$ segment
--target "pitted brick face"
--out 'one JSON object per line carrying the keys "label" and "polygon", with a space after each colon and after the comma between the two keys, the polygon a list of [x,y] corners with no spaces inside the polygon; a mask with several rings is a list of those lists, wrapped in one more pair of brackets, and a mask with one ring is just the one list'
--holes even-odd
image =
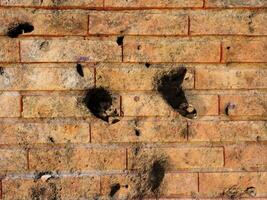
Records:
{"label": "pitted brick face", "polygon": [[0,0],[0,200],[150,200],[154,199],[165,200],[199,199],[214,200],[224,199],[235,200],[239,199],[262,200],[267,198],[267,23],[267,0]]}

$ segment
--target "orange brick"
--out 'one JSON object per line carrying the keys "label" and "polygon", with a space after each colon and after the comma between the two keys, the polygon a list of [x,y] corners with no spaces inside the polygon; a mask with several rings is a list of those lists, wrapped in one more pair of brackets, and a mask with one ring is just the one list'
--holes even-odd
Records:
{"label": "orange brick", "polygon": [[202,7],[203,3],[203,1],[201,0],[160,0],[148,0],[144,2],[145,1],[139,0],[132,0],[128,1],[120,0],[105,0],[105,6],[110,7],[160,7],[168,8],[175,7]]}
{"label": "orange brick", "polygon": [[22,113],[23,117],[27,118],[52,117],[50,118],[57,117],[87,117],[91,116],[91,114],[89,110],[82,104],[82,98],[79,96],[27,96],[23,97],[23,111]]}
{"label": "orange brick", "polygon": [[31,32],[22,35],[87,35],[87,17],[88,17],[86,13],[80,13],[69,11],[61,11],[55,12],[48,10],[38,10],[28,9],[22,8],[24,9],[0,9],[0,22],[2,26],[0,28],[0,35],[6,35],[9,28],[15,25],[23,22],[27,22],[33,25],[35,29]]}
{"label": "orange brick", "polygon": [[[180,67],[185,67],[182,65],[178,66],[172,65],[165,65],[161,64],[151,65],[147,70],[145,65],[137,64],[130,64],[124,65],[110,64],[105,67],[97,68],[96,73],[96,82],[97,86],[102,86],[107,87],[113,90],[121,90],[132,91],[139,90],[155,90],[157,86],[156,83],[156,77],[166,72],[176,69]],[[186,78],[183,83],[183,87],[187,89],[192,89],[194,86],[194,72],[193,68],[189,67],[188,66],[187,71]]]}
{"label": "orange brick", "polygon": [[257,197],[265,197],[267,193],[267,173],[261,172],[263,173],[257,172],[238,172],[236,173],[200,173],[199,181],[200,183],[200,194],[201,196],[210,197],[216,197],[221,196],[223,192],[230,188],[235,186],[240,188],[241,190],[245,190],[250,187],[255,187],[257,193]]}
{"label": "orange brick", "polygon": [[225,62],[267,62],[266,51],[267,38],[263,37],[262,38],[252,39],[246,39],[228,40],[224,42],[223,43],[223,57],[222,61]]}
{"label": "orange brick", "polygon": [[261,144],[255,143],[257,144],[251,144],[241,145],[243,144],[227,146],[225,148],[225,165],[227,168],[236,169],[243,169],[250,170],[248,169],[257,170],[266,170],[267,168],[267,158],[266,153],[267,155],[267,145]]}
{"label": "orange brick", "polygon": [[2,149],[4,148],[0,149],[0,175],[2,171],[4,173],[9,172],[24,172],[27,168],[26,150],[16,149]]}
{"label": "orange brick", "polygon": [[259,67],[255,67],[255,65],[242,65],[227,67],[224,64],[223,66],[199,68],[196,68],[195,83],[195,88],[198,89],[254,89],[267,88],[267,67],[259,65]]}
{"label": "orange brick", "polygon": [[255,11],[245,10],[203,10],[201,11],[194,11],[190,16],[190,33],[198,35],[212,34],[221,35],[267,35],[267,30],[266,26],[262,26],[267,19],[267,12],[264,10]]}
{"label": "orange brick", "polygon": [[[201,168],[201,169],[205,168],[205,169],[209,168],[209,169],[222,167],[224,163],[223,158],[223,148],[219,147],[181,147],[179,148],[160,148],[154,149],[157,151],[162,154],[166,156],[168,160],[169,168],[172,170],[179,170]],[[130,151],[128,157],[129,164],[130,168],[133,168],[135,164],[139,162],[138,159],[133,151]],[[140,150],[138,155],[149,154],[153,155],[153,149],[150,149],[146,148],[141,150]]]}
{"label": "orange brick", "polygon": [[[23,65],[16,65],[6,66],[2,68],[4,74],[0,78],[0,89],[3,90],[79,90],[89,88],[94,86],[94,73],[92,68],[88,68],[85,64],[83,68],[84,77],[81,77],[78,73],[76,68],[76,64],[42,64],[37,65],[25,64]],[[43,77],[47,77],[44,79]]]}
{"label": "orange brick", "polygon": [[22,61],[27,62],[80,62],[78,61],[95,62],[103,61],[110,62],[121,62],[121,48],[116,42],[116,38],[90,38],[92,37],[84,39],[72,38],[55,39],[57,38],[44,40],[40,39],[26,39],[21,41],[21,53]]}
{"label": "orange brick", "polygon": [[245,95],[223,95],[219,98],[221,99],[220,103],[220,107],[221,113],[226,113],[226,109],[228,106],[228,115],[231,116],[267,116],[267,95],[264,93],[255,93],[257,94]]}
{"label": "orange brick", "polygon": [[69,142],[74,143],[85,143],[89,142],[89,124],[83,123],[55,123],[52,122],[48,123],[1,123],[0,126],[1,133],[0,136],[0,144],[17,144],[50,143],[65,143]]}
{"label": "orange brick", "polygon": [[103,5],[103,0],[82,0],[78,1],[74,0],[63,0],[65,1],[55,0],[38,1],[28,0],[1,0],[1,5],[10,6],[39,6],[44,7],[48,6],[55,7],[77,6],[84,7],[102,7]]}
{"label": "orange brick", "polygon": [[207,141],[211,142],[215,141],[222,142],[229,142],[250,141],[256,141],[260,140],[263,141],[267,140],[267,130],[266,128],[267,122],[263,121],[192,121],[189,126],[189,141]]}
{"label": "orange brick", "polygon": [[70,171],[79,171],[102,170],[124,170],[126,165],[126,154],[125,149],[121,148],[108,148],[110,149],[104,148],[100,149],[92,148],[74,148],[68,145],[64,148],[54,149],[34,149],[30,150],[29,157],[29,164],[30,170],[40,170],[45,171],[49,170]]}
{"label": "orange brick", "polygon": [[202,39],[196,38],[176,38],[172,37],[166,38],[159,38],[151,37],[147,38],[143,37],[135,38],[137,37],[126,37],[124,43],[124,61],[129,62],[208,62],[220,62],[220,42],[215,40]]}
{"label": "orange brick", "polygon": [[247,1],[234,0],[228,1],[230,0],[206,0],[206,6],[209,7],[265,7],[267,6],[267,2],[264,0],[245,0]]}
{"label": "orange brick", "polygon": [[1,47],[0,50],[0,62],[15,62],[19,61],[19,44],[18,40],[14,39],[8,39],[4,38],[3,40],[1,37],[0,42]]}
{"label": "orange brick", "polygon": [[91,124],[92,128],[91,132],[92,136],[92,143],[110,143],[145,142],[161,142],[159,143],[168,142],[177,142],[184,141],[187,133],[187,126],[186,122],[182,122],[179,120],[175,120],[151,118],[152,119],[128,120],[123,120],[111,126],[105,123],[98,121]]}
{"label": "orange brick", "polygon": [[0,106],[1,104],[0,111],[0,117],[20,117],[20,104],[21,98],[19,93],[15,92],[0,92]]}
{"label": "orange brick", "polygon": [[[7,179],[3,180],[3,199],[8,200],[20,199],[21,200],[26,200],[34,198],[44,198],[50,199],[53,197],[72,200],[82,198],[94,199],[93,197],[99,193],[100,189],[100,178],[98,177],[82,176],[84,177],[61,177],[54,179],[49,179],[47,182],[37,181],[30,179]],[[42,192],[39,191],[46,191]]]}
{"label": "orange brick", "polygon": [[[191,196],[192,193],[197,193],[197,174],[195,173],[166,173],[160,187],[161,193],[160,197],[161,196],[180,196],[178,197],[185,196]],[[121,185],[121,189],[113,196],[117,199],[126,199],[130,197],[132,193],[136,192],[135,186],[132,180],[136,176],[132,175],[114,175],[112,176],[105,176],[101,177],[101,189],[103,196],[107,196],[109,195],[111,186],[118,183]],[[128,188],[125,187],[127,184]]]}
{"label": "orange brick", "polygon": [[108,12],[95,12],[90,15],[89,33],[94,34],[122,34],[145,35],[187,35],[188,29],[188,17],[183,11],[179,12],[175,12],[139,11],[129,11],[125,12],[121,11],[116,12],[112,11]]}

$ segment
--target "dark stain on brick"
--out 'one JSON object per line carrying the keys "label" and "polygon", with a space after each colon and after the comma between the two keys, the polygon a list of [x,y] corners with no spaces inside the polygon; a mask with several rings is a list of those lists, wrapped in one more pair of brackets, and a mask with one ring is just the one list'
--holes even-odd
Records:
{"label": "dark stain on brick", "polygon": [[163,98],[172,108],[178,112],[183,116],[191,119],[196,118],[197,114],[197,112],[195,108],[191,105],[188,102],[182,87],[182,84],[184,80],[187,70],[185,67],[180,67],[179,69],[173,70],[159,77],[156,81],[157,86],[157,91],[161,94]]}
{"label": "dark stain on brick", "polygon": [[148,68],[152,65],[150,63],[145,63],[146,68]]}
{"label": "dark stain on brick", "polygon": [[255,12],[251,12],[251,13],[248,17],[249,19],[248,26],[250,33],[253,33],[254,32],[253,19],[255,15]]}
{"label": "dark stain on brick", "polygon": [[7,36],[9,36],[11,38],[16,38],[20,35],[24,33],[28,33],[33,31],[34,30],[34,26],[31,24],[27,22],[23,23],[20,23],[13,25],[8,28]]}
{"label": "dark stain on brick", "polygon": [[112,197],[119,191],[121,187],[119,183],[111,185],[111,189],[109,195],[111,197]]}
{"label": "dark stain on brick", "polygon": [[236,105],[232,103],[228,103],[225,109],[225,113],[228,117],[230,114],[231,110],[234,110],[236,106]]}
{"label": "dark stain on brick", "polygon": [[40,200],[44,199],[51,200],[60,200],[61,198],[59,192],[60,188],[57,188],[57,185],[55,183],[51,183],[41,184],[38,183],[38,184],[32,187],[31,190],[31,200]]}
{"label": "dark stain on brick", "polygon": [[151,170],[149,176],[149,184],[151,188],[151,191],[155,193],[160,186],[162,182],[165,175],[165,165],[166,165],[165,161],[161,160],[155,160],[152,165]]}
{"label": "dark stain on brick", "polygon": [[141,135],[141,131],[139,129],[135,129],[135,135],[139,137]]}
{"label": "dark stain on brick", "polygon": [[92,88],[88,90],[83,100],[83,101],[87,108],[91,111],[94,116],[108,122],[112,119],[111,123],[115,123],[119,121],[114,118],[119,116],[119,112],[114,108],[113,103],[113,99],[111,94],[109,91],[102,87],[98,87],[100,88]]}
{"label": "dark stain on brick", "polygon": [[5,71],[4,73],[4,68],[2,67],[0,67],[0,75],[4,75]]}
{"label": "dark stain on brick", "polygon": [[124,36],[120,36],[118,37],[117,38],[117,44],[120,46],[124,45],[123,44]]}
{"label": "dark stain on brick", "polygon": [[84,77],[83,66],[82,65],[78,63],[76,66],[77,73],[82,77]]}
{"label": "dark stain on brick", "polygon": [[50,136],[48,138],[49,142],[50,142],[54,144],[55,142],[54,138]]}

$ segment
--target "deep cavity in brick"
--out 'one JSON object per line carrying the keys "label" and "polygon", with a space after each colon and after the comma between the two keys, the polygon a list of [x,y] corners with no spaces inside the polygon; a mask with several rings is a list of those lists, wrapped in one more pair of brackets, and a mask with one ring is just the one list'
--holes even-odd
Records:
{"label": "deep cavity in brick", "polygon": [[87,108],[91,111],[94,116],[112,124],[116,123],[120,120],[116,117],[119,117],[119,113],[115,107],[113,105],[113,99],[111,93],[106,89],[102,87],[98,87],[100,88],[92,88],[88,90],[85,96],[83,101]]}
{"label": "deep cavity in brick", "polygon": [[165,162],[161,160],[155,160],[153,164],[152,165],[149,177],[149,184],[151,187],[151,191],[155,193],[160,186],[164,178],[165,174]]}
{"label": "deep cavity in brick", "polygon": [[82,77],[84,77],[83,66],[82,65],[78,63],[76,66],[77,73]]}
{"label": "deep cavity in brick", "polygon": [[135,129],[135,135],[139,137],[141,135],[141,131],[139,129]]}
{"label": "deep cavity in brick", "polygon": [[4,75],[4,68],[2,67],[0,67],[0,75]]}
{"label": "deep cavity in brick", "polygon": [[120,36],[118,37],[117,38],[117,44],[120,46],[124,45],[123,44],[124,36]]}
{"label": "deep cavity in brick", "polygon": [[232,103],[228,103],[225,109],[225,113],[228,117],[229,116],[231,111],[235,109],[236,105]]}
{"label": "deep cavity in brick", "polygon": [[117,183],[112,185],[111,184],[111,189],[109,195],[111,197],[112,197],[119,191],[121,187],[119,183]]}
{"label": "deep cavity in brick", "polygon": [[11,25],[8,29],[7,36],[12,37],[10,38],[15,38],[24,33],[28,33],[33,31],[34,30],[34,26],[31,24],[27,22],[23,23],[20,23]]}
{"label": "deep cavity in brick", "polygon": [[193,119],[197,117],[197,112],[195,108],[190,104],[188,102],[182,87],[182,84],[184,80],[187,70],[184,66],[179,68],[171,71],[159,77],[156,82],[157,86],[157,91],[161,94],[163,98],[172,108],[178,112],[183,116],[190,119]]}
{"label": "deep cavity in brick", "polygon": [[146,68],[149,68],[151,64],[149,63],[145,63]]}

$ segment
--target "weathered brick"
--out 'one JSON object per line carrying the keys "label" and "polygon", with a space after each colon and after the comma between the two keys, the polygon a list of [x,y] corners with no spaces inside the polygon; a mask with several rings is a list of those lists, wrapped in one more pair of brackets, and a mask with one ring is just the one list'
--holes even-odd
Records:
{"label": "weathered brick", "polygon": [[[97,68],[96,73],[96,86],[102,86],[107,87],[113,90],[124,90],[128,91],[143,90],[155,90],[157,87],[156,83],[157,81],[156,79],[162,74],[172,70],[178,69],[179,67],[183,67],[183,65],[176,65],[168,66],[161,64],[155,65],[151,65],[147,70],[145,65],[135,64],[129,64],[125,67],[114,64],[110,65],[110,64],[105,67]],[[188,70],[183,83],[182,86],[187,89],[193,89],[194,85],[194,69],[189,67],[186,69]]]}
{"label": "weathered brick", "polygon": [[123,120],[111,126],[105,123],[99,121],[91,123],[92,129],[92,137],[92,143],[112,143],[117,142],[115,143],[140,142],[161,142],[159,143],[168,142],[177,142],[184,141],[187,133],[187,126],[186,122],[182,122],[179,120],[170,120],[166,119],[150,118],[152,119],[128,120]]}
{"label": "weathered brick", "polygon": [[[160,187],[160,196],[180,196],[178,197],[185,196],[191,196],[192,193],[197,193],[197,174],[195,173],[166,173]],[[129,199],[133,193],[137,193],[133,180],[135,180],[135,176],[133,175],[115,175],[111,176],[105,176],[101,177],[101,187],[102,195],[104,196],[108,196],[110,192],[110,189],[112,185],[120,183],[121,187],[121,189],[113,196],[117,199]]]}
{"label": "weathered brick", "polygon": [[3,199],[8,200],[26,200],[38,198],[45,199],[49,199],[58,198],[66,200],[73,200],[82,198],[83,199],[91,199],[100,192],[100,178],[98,177],[82,176],[84,177],[61,177],[54,179],[50,179],[46,182],[39,180],[38,181],[31,179],[7,179],[3,180]]}
{"label": "weathered brick", "polygon": [[267,2],[264,0],[245,0],[247,1],[239,0],[206,0],[206,6],[209,7],[267,7]]}
{"label": "weathered brick", "polygon": [[251,187],[255,187],[257,195],[257,197],[265,197],[267,193],[267,173],[261,172],[263,173],[257,172],[238,172],[236,173],[200,173],[199,179],[200,185],[200,194],[201,196],[210,197],[217,197],[222,195],[225,190],[235,187],[243,191]]}
{"label": "weathered brick", "polygon": [[23,34],[24,35],[87,35],[87,19],[88,17],[86,13],[78,13],[74,11],[61,11],[53,12],[55,11],[44,10],[40,11],[40,10],[27,9],[23,8],[24,9],[0,9],[0,21],[1,25],[0,30],[0,35],[6,35],[9,29],[20,23],[28,22],[34,26],[34,30],[32,32]]}
{"label": "weathered brick", "polygon": [[57,38],[44,40],[45,39],[26,39],[21,41],[21,53],[22,61],[27,62],[78,62],[82,61],[91,62],[98,62],[102,61],[111,62],[121,62],[121,48],[116,42],[115,38],[91,38],[79,39],[68,38],[58,39]]}
{"label": "weathered brick", "polygon": [[127,1],[123,0],[105,0],[105,6],[110,7],[154,7],[158,8],[165,7],[163,8],[180,7],[202,7],[203,3],[203,1],[201,0],[182,0],[184,1],[176,0],[148,0],[144,2],[145,1],[139,0],[131,0]]}
{"label": "weathered brick", "polygon": [[22,172],[26,170],[27,168],[26,150],[16,149],[2,149],[4,148],[0,149],[0,175],[2,171],[3,172]]}
{"label": "weathered brick", "polygon": [[22,114],[24,118],[47,117],[86,117],[91,116],[90,111],[84,106],[82,102],[82,98],[79,96],[26,96],[24,97],[23,98],[23,110]]}
{"label": "weathered brick", "polygon": [[182,11],[175,12],[139,11],[129,11],[125,12],[121,11],[116,12],[112,11],[106,12],[97,12],[90,14],[89,33],[94,34],[122,34],[145,35],[187,35],[188,31],[188,18],[186,14]]}
{"label": "weathered brick", "polygon": [[[125,116],[169,116],[175,112],[164,100],[159,94],[155,93],[142,93],[130,93],[122,95],[122,109]],[[187,97],[190,104],[194,105],[197,111],[199,116],[206,115],[218,115],[218,99],[217,95],[188,95]]]}
{"label": "weathered brick", "polygon": [[135,150],[129,152],[128,158],[129,164],[130,169],[134,168],[134,166],[139,162],[140,154],[143,158],[148,155],[154,156],[152,155],[156,152],[160,153],[167,158],[168,162],[168,168],[171,170],[192,169],[199,168],[215,168],[222,167],[224,163],[223,154],[223,148],[219,147],[185,147],[175,148],[169,147],[171,148],[162,148],[152,149],[146,148],[139,150],[137,154],[136,154]]}
{"label": "weathered brick", "polygon": [[195,82],[195,88],[198,89],[254,89],[267,88],[267,69],[264,64],[264,66],[259,65],[257,68],[255,65],[246,65],[242,66],[238,65],[238,66],[232,65],[234,66],[227,67],[224,65],[222,66],[212,66],[200,68],[196,67]]}
{"label": "weathered brick", "polygon": [[192,62],[220,62],[220,42],[215,40],[202,39],[196,38],[173,38],[175,37],[164,38],[148,37],[150,38],[140,37],[126,37],[124,43],[124,51],[123,55],[124,61],[129,62]]}
{"label": "weathered brick", "polygon": [[65,143],[69,142],[74,143],[89,143],[89,124],[83,123],[53,123],[1,123],[0,126],[1,133],[0,136],[0,144],[28,144],[39,143],[43,144],[44,143]]}
{"label": "weathered brick", "polygon": [[29,157],[29,164],[30,170],[40,170],[44,171],[49,170],[72,171],[79,171],[102,170],[124,170],[126,166],[126,154],[125,149],[121,148],[80,148],[75,148],[67,144],[66,147],[57,149],[34,149],[30,150]]}
{"label": "weathered brick", "polygon": [[74,0],[63,0],[65,1],[57,0],[45,0],[47,1],[37,0],[0,0],[1,4],[7,6],[39,6],[44,7],[48,6],[55,7],[77,6],[84,7],[102,7],[103,5],[103,0],[82,0],[78,1]]}
{"label": "weathered brick", "polygon": [[267,14],[266,10],[253,11],[247,10],[206,10],[202,11],[194,11],[190,16],[190,34],[202,35],[209,34],[224,35],[228,34],[229,35],[267,35],[267,30],[266,26],[262,26],[267,19]]}
{"label": "weathered brick", "polygon": [[257,170],[266,170],[267,168],[267,155],[266,157],[267,151],[267,145],[255,143],[256,144],[249,144],[243,145],[241,144],[237,145],[225,146],[225,165],[227,168],[236,169],[243,169],[250,170],[248,169]]}
{"label": "weathered brick", "polygon": [[20,117],[20,109],[21,111],[20,104],[21,98],[19,93],[15,92],[0,92],[0,117]]}
{"label": "weathered brick", "polygon": [[77,71],[76,64],[38,64],[40,65],[32,64],[24,64],[22,65],[16,65],[6,66],[2,68],[2,76],[0,76],[0,89],[3,90],[76,90],[80,90],[92,87],[94,86],[94,73],[93,69],[83,65],[83,69],[84,77],[81,77]]}
{"label": "weathered brick", "polygon": [[263,141],[267,140],[267,122],[263,121],[194,121],[189,124],[189,140],[192,141],[210,141],[208,142],[217,141],[225,142],[252,141],[259,141],[257,140]]}
{"label": "weathered brick", "polygon": [[259,94],[243,95],[222,95],[220,98],[220,113],[227,114],[230,116],[267,116],[267,95],[264,93],[257,93]]}
{"label": "weathered brick", "polygon": [[19,41],[15,39],[12,39],[0,38],[0,47],[1,45],[0,52],[0,62],[15,62],[19,61]]}
{"label": "weathered brick", "polygon": [[225,62],[267,62],[266,52],[267,48],[267,38],[263,37],[255,39],[237,39],[227,40],[223,42],[223,54],[222,61]]}

